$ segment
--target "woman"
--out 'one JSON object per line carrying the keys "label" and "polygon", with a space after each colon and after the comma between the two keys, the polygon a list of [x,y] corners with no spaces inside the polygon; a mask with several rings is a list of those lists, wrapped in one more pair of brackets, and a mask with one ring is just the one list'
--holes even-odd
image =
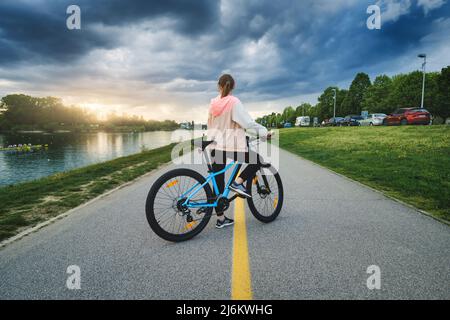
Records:
{"label": "woman", "polygon": [[[225,167],[227,158],[233,159],[236,161],[249,163],[230,186],[231,190],[245,197],[252,197],[247,192],[243,184],[247,179],[252,178],[260,167],[262,162],[259,155],[254,152],[248,150],[247,141],[245,130],[252,131],[260,137],[266,138],[270,138],[267,129],[254,121],[242,104],[239,99],[232,95],[232,92],[235,87],[235,82],[232,76],[228,74],[223,74],[218,81],[218,89],[220,93],[216,98],[212,99],[209,110],[208,125],[208,139],[213,140],[215,142],[212,146],[213,149],[211,153],[213,160],[212,167],[214,172],[222,171]],[[216,210],[218,218],[215,228],[222,228],[234,224],[232,219],[225,217],[224,213]],[[223,193],[225,182],[225,174],[216,176],[216,180],[220,193]]]}

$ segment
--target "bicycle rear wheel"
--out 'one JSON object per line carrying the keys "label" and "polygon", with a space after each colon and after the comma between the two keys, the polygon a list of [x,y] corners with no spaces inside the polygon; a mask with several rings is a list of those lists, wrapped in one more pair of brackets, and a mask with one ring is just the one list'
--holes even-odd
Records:
{"label": "bicycle rear wheel", "polygon": [[[213,208],[209,207],[194,209],[187,208],[182,205],[187,198],[181,196],[195,186],[199,186],[206,181],[202,175],[195,171],[188,169],[176,169],[163,174],[153,185],[148,194],[146,202],[146,214],[147,220],[152,230],[159,236],[167,241],[178,242],[189,240],[201,232],[210,220]],[[190,203],[213,203],[213,193],[208,183],[191,198]]]}
{"label": "bicycle rear wheel", "polygon": [[255,178],[247,180],[247,192],[253,197],[247,198],[247,202],[250,209],[255,218],[262,222],[267,223],[274,221],[281,211],[284,198],[283,185],[279,174],[273,166],[259,169],[254,177]]}

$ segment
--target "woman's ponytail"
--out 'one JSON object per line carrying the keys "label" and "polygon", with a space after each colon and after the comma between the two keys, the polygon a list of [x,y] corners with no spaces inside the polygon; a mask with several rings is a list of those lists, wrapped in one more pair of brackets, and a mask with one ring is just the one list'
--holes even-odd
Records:
{"label": "woman's ponytail", "polygon": [[222,95],[221,96],[222,98],[228,96],[233,89],[234,89],[235,83],[235,82],[231,75],[227,74],[223,74],[219,79],[219,80],[218,84],[222,91]]}

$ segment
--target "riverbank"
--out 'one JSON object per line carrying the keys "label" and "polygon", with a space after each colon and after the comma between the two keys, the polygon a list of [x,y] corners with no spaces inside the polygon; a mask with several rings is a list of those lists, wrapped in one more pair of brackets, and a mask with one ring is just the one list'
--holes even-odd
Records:
{"label": "riverbank", "polygon": [[128,133],[145,132],[166,131],[171,132],[179,129],[179,127],[167,128],[163,128],[147,129],[142,126],[125,126],[107,127],[101,126],[103,127],[73,127],[75,128],[69,127],[52,130],[44,129],[22,129],[4,130],[0,130],[0,134],[21,133],[51,134],[60,133],[96,133],[100,132],[111,133]]}
{"label": "riverbank", "polygon": [[69,133],[41,134],[37,133],[11,134],[0,134],[0,146],[4,146],[24,144],[39,145],[48,145],[48,149],[43,149],[32,152],[18,152],[0,151],[0,187],[10,185],[27,182],[58,173],[88,166],[94,164],[138,153],[144,150],[149,150],[165,146],[175,141],[190,139],[193,135],[193,131],[181,130],[174,131],[162,131],[131,133],[108,133],[104,132],[90,133]]}
{"label": "riverbank", "polygon": [[171,160],[171,152],[174,144],[120,158],[57,174],[33,181],[0,188],[0,241],[10,237],[29,227],[45,221],[100,195],[124,183],[132,180],[146,173]]}
{"label": "riverbank", "polygon": [[450,222],[450,127],[443,125],[437,126],[366,127],[312,128],[304,128],[282,129],[280,133],[280,146],[285,149],[376,189],[388,195],[426,211],[439,218]]}

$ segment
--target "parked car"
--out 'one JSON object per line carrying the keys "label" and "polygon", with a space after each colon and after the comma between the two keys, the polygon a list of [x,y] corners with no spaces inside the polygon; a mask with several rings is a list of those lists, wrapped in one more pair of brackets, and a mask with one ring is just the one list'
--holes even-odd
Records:
{"label": "parked car", "polygon": [[292,124],[293,123],[288,122],[284,123],[284,128],[292,128]]}
{"label": "parked car", "polygon": [[363,126],[376,126],[383,125],[383,121],[387,116],[386,114],[378,113],[376,114],[370,114],[365,118],[363,120],[359,120],[360,125]]}
{"label": "parked car", "polygon": [[331,118],[323,121],[322,126],[339,126],[341,122],[344,118],[340,117],[335,117],[337,118]]}
{"label": "parked car", "polygon": [[310,117],[308,116],[303,116],[301,117],[297,117],[296,121],[295,126],[302,127],[306,127],[310,126]]}
{"label": "parked car", "polygon": [[401,108],[386,117],[383,122],[384,125],[398,125],[419,124],[430,124],[431,120],[431,115],[426,109],[418,108]]}
{"label": "parked car", "polygon": [[341,126],[360,126],[360,125],[359,121],[364,119],[362,116],[358,115],[347,115],[340,123]]}

